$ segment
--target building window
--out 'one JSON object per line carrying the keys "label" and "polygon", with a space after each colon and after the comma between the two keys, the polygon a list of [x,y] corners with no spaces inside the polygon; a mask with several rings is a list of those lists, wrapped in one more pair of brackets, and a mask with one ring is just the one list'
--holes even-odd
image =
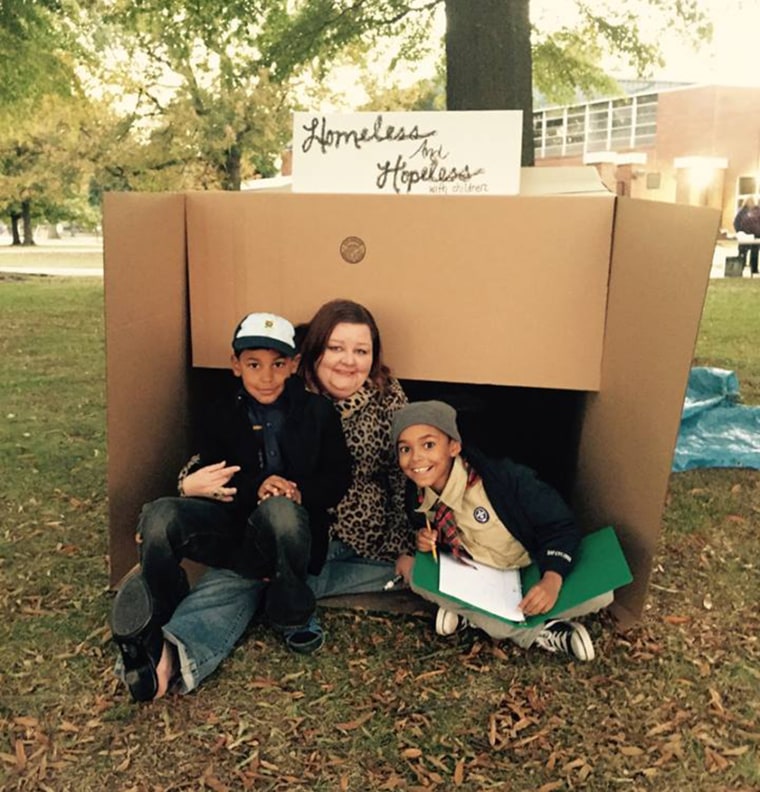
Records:
{"label": "building window", "polygon": [[657,107],[657,94],[650,94],[636,97],[635,110],[636,114],[635,119],[635,126],[634,133],[636,146],[640,147],[653,144],[655,140]]}
{"label": "building window", "polygon": [[742,176],[738,178],[737,187],[736,209],[739,209],[747,198],[752,197],[758,198],[758,178],[754,176]]}
{"label": "building window", "polygon": [[757,179],[753,176],[745,176],[743,177],[739,177],[738,182],[738,194],[741,196],[748,196],[757,194],[758,191],[757,186]]}
{"label": "building window", "polygon": [[636,148],[653,144],[656,134],[657,94],[644,94],[635,96],[601,100],[579,105],[541,110],[534,113],[534,144],[536,157],[578,156],[594,152]]}
{"label": "building window", "polygon": [[590,104],[588,113],[589,121],[586,139],[586,151],[592,152],[597,151],[610,151],[609,135],[610,103],[607,101]]}
{"label": "building window", "polygon": [[547,111],[546,116],[544,132],[545,136],[545,156],[561,156],[563,153],[565,133],[564,116],[564,112],[561,108],[557,110]]}
{"label": "building window", "polygon": [[614,150],[633,146],[632,137],[633,124],[632,100],[628,98],[626,99],[617,99],[612,103],[611,124],[611,132],[610,136],[611,142],[610,149]]}
{"label": "building window", "polygon": [[646,174],[646,190],[655,189],[659,189],[661,181],[661,174],[658,172],[650,172]]}

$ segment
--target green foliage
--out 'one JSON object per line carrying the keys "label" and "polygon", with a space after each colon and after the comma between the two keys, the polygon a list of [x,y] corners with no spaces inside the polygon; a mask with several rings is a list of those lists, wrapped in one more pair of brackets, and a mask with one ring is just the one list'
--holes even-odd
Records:
{"label": "green foliage", "polygon": [[577,101],[578,91],[588,96],[601,95],[615,95],[619,90],[616,81],[605,73],[599,65],[602,57],[602,51],[596,40],[580,30],[562,30],[555,34],[545,37],[540,36],[533,49],[533,88],[554,104],[570,104]]}
{"label": "green foliage", "polygon": [[423,80],[406,87],[394,86],[383,88],[378,85],[378,81],[372,81],[365,86],[370,99],[357,109],[361,111],[428,111],[445,109],[445,92],[440,81],[430,80]]}
{"label": "green foliage", "polygon": [[30,205],[32,217],[55,222],[64,219],[84,218],[88,213],[88,185],[94,169],[93,163],[99,155],[102,138],[98,126],[109,113],[85,99],[48,94],[34,99],[27,98],[20,106],[21,113],[0,114],[0,207],[18,212],[24,202]]}
{"label": "green foliage", "polygon": [[[113,50],[125,51],[130,63],[113,79],[122,80],[129,68],[129,89],[135,96],[136,129],[141,129],[139,147],[121,147],[122,163],[111,165],[101,184],[118,183],[127,188],[178,188],[191,181],[196,186],[238,189],[242,179],[275,173],[275,162],[290,137],[291,80],[318,79],[326,73],[327,64],[351,42],[380,35],[380,31],[397,31],[416,5],[399,2],[348,3],[323,0],[295,3],[278,0],[262,3],[246,2],[192,3],[146,0],[142,3],[116,2],[105,7],[102,41]],[[414,23],[405,26],[406,40],[419,40],[423,17],[414,14]],[[136,70],[128,67],[135,62],[145,65]],[[175,83],[169,91],[163,87],[167,81]]]}
{"label": "green foliage", "polygon": [[636,76],[645,77],[655,68],[663,65],[663,55],[658,31],[669,26],[679,31],[684,39],[696,44],[711,37],[712,26],[701,9],[699,0],[680,0],[675,3],[667,3],[662,0],[640,0],[636,3],[622,4],[613,0],[576,0],[574,21],[558,28],[545,19],[533,29],[533,58],[534,88],[555,104],[562,104],[577,101],[578,93],[591,97],[618,93],[616,83],[602,68],[605,59],[615,58],[622,68],[632,68]]}
{"label": "green foliage", "polygon": [[72,56],[82,56],[69,22],[77,12],[75,0],[40,0],[36,3],[25,0],[1,0],[0,5],[0,108],[31,98],[50,93],[69,95],[77,86]]}

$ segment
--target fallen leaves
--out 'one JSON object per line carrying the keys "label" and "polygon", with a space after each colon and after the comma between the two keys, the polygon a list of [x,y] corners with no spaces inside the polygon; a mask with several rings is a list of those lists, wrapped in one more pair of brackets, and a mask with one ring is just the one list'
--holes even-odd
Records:
{"label": "fallen leaves", "polygon": [[333,724],[336,728],[342,731],[351,731],[359,728],[369,721],[374,715],[376,711],[373,710],[353,720],[347,722],[337,723]]}
{"label": "fallen leaves", "polygon": [[663,617],[663,621],[668,624],[675,625],[680,625],[689,623],[691,621],[691,617],[686,615],[667,615]]}
{"label": "fallen leaves", "polygon": [[[599,658],[594,664],[578,664],[469,632],[445,641],[433,637],[426,619],[331,610],[324,618],[329,641],[317,658],[293,658],[267,628],[255,625],[221,670],[194,694],[136,707],[113,678],[102,576],[87,593],[78,580],[35,577],[21,566],[0,595],[7,611],[25,627],[54,626],[47,641],[28,640],[11,654],[4,679],[12,692],[15,718],[0,719],[6,737],[0,755],[0,773],[11,778],[11,789],[49,789],[90,788],[96,776],[101,788],[153,792],[185,789],[277,792],[314,789],[446,792],[455,789],[526,789],[555,792],[577,789],[748,789],[760,742],[757,697],[760,621],[754,607],[758,571],[748,526],[721,517],[710,537],[672,536],[657,563],[645,620],[622,633],[603,615],[589,622]],[[81,548],[79,554],[54,553],[59,563],[79,562],[89,544],[64,533],[71,521],[67,515],[56,538]],[[45,525],[39,518],[28,530]]]}

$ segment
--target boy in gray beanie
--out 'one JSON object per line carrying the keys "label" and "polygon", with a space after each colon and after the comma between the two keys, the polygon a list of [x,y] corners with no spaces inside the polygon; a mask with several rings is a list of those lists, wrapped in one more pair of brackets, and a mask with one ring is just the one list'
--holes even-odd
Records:
{"label": "boy in gray beanie", "polygon": [[[405,503],[410,520],[417,529],[417,550],[436,554],[438,546],[463,560],[469,558],[500,569],[518,569],[535,562],[541,572],[541,579],[523,597],[518,608],[528,617],[549,612],[556,602],[565,577],[572,567],[581,536],[571,512],[555,489],[538,479],[533,471],[508,459],[492,460],[473,448],[463,449],[454,408],[440,401],[412,402],[394,414],[392,436],[401,469],[410,480]],[[464,607],[449,599],[411,585],[418,594],[439,604],[436,620],[436,632],[448,636],[470,622],[496,639],[509,638],[525,649],[534,644],[551,652],[563,652],[583,662],[594,659],[594,646],[584,625],[564,618],[553,618],[536,627],[521,627]],[[607,592],[559,615],[567,617],[592,613],[612,603],[612,592]]]}

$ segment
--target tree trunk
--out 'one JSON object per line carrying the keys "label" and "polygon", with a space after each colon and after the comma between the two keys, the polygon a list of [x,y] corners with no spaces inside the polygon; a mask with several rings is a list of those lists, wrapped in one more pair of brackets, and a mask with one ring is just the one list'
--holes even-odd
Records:
{"label": "tree trunk", "polygon": [[31,202],[25,199],[22,203],[23,242],[23,246],[31,246],[35,245],[33,237],[31,218]]}
{"label": "tree trunk", "polygon": [[10,215],[11,226],[12,242],[12,246],[21,246],[21,239],[19,231],[19,222],[21,218],[21,214],[16,212],[11,212]]}
{"label": "tree trunk", "polygon": [[241,153],[240,149],[237,145],[233,145],[227,152],[222,178],[222,190],[239,191],[241,186]]}
{"label": "tree trunk", "polygon": [[529,0],[446,0],[447,109],[453,110],[503,109],[523,111],[522,165],[534,165],[532,83],[532,66],[530,32]]}

